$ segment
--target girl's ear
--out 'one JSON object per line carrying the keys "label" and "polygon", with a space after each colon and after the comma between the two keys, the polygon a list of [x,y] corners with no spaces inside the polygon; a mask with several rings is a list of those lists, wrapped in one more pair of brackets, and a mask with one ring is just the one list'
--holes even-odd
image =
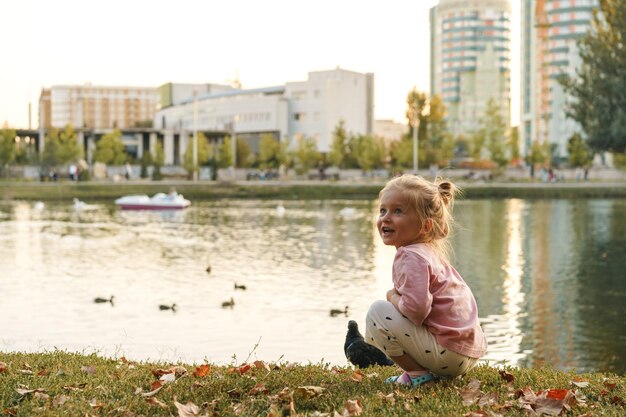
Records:
{"label": "girl's ear", "polygon": [[428,218],[424,223],[423,230],[424,234],[429,234],[432,230],[433,226],[433,222],[432,218]]}

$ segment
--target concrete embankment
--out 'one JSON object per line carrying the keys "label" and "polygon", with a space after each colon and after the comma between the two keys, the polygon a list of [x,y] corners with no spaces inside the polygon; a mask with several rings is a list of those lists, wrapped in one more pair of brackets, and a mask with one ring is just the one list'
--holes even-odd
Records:
{"label": "concrete embankment", "polygon": [[[0,200],[55,200],[62,201],[76,198],[94,200],[111,200],[128,194],[145,194],[152,195],[158,192],[167,192],[171,186],[188,198],[194,200],[206,200],[226,198],[295,199],[347,199],[376,198],[385,181],[365,182],[287,181],[245,181],[228,183],[222,182],[201,181],[196,183],[189,181],[168,181],[90,182],[81,183],[63,181],[59,182],[0,182]],[[457,182],[464,189],[464,198],[626,198],[626,182],[564,182],[560,183],[520,182]]]}

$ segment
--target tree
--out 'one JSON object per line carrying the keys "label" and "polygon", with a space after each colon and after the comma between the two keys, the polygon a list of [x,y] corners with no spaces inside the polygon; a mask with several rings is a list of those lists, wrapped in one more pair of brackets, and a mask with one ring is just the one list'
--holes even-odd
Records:
{"label": "tree", "polygon": [[122,165],[128,158],[122,138],[122,132],[116,129],[115,130],[102,136],[96,144],[96,150],[94,154],[94,161],[114,165]]}
{"label": "tree", "polygon": [[258,160],[260,169],[277,169],[281,164],[285,162],[286,144],[280,142],[271,134],[262,134],[260,139]]}
{"label": "tree", "polygon": [[566,107],[567,115],[578,122],[587,136],[587,141],[592,149],[602,151],[622,152],[626,149],[626,2],[622,0],[599,0],[599,10],[594,10],[591,30],[579,40],[578,45],[581,64],[574,77],[563,76],[558,80],[573,99]]}
{"label": "tree", "polygon": [[164,164],[165,159],[164,155],[164,151],[161,142],[157,141],[156,143],[155,152],[154,156],[152,158],[154,169],[153,168],[152,179],[155,180],[161,180],[162,178],[161,168]]}
{"label": "tree", "polygon": [[183,166],[187,172],[189,177],[193,177],[194,171],[199,171],[199,166],[207,162],[209,158],[209,152],[210,152],[208,140],[202,132],[198,132],[197,135],[198,144],[197,149],[197,163],[194,167],[193,158],[193,135],[189,138],[185,152],[183,156]]}
{"label": "tree", "polygon": [[297,174],[306,174],[310,169],[314,167],[322,160],[322,156],[317,149],[316,139],[303,137],[298,139],[296,149],[292,151],[292,157]]}
{"label": "tree", "polygon": [[508,147],[508,151],[510,159],[515,166],[519,165],[520,160],[519,137],[518,126],[510,128],[509,134],[509,138],[507,143]]}
{"label": "tree", "polygon": [[42,165],[46,167],[51,167],[59,165],[63,165],[81,158],[83,153],[77,141],[77,135],[72,126],[68,124],[62,132],[55,128],[49,129],[48,134],[45,140],[45,146],[43,154]]}
{"label": "tree", "polygon": [[535,166],[545,164],[549,159],[549,151],[547,142],[541,143],[537,141],[533,141],[530,151],[527,155],[526,159],[526,163],[530,166],[531,173],[531,177],[534,177]]}
{"label": "tree", "polygon": [[333,132],[333,137],[329,153],[328,154],[328,160],[331,164],[340,168],[347,168],[347,162],[350,157],[350,147],[349,142],[350,140],[345,129],[345,124],[344,120],[340,120],[339,124],[335,128]]}
{"label": "tree", "polygon": [[243,168],[247,168],[252,166],[255,162],[255,157],[248,142],[241,138],[237,138],[236,154],[237,156],[236,161],[236,165]]}
{"label": "tree", "polygon": [[505,167],[508,161],[505,150],[507,128],[499,106],[498,106],[493,98],[490,98],[487,103],[487,107],[484,116],[481,120],[481,126],[480,130],[482,135],[484,135],[485,144],[490,154],[490,159],[500,167]]}
{"label": "tree", "polygon": [[589,148],[579,133],[575,133],[568,141],[567,146],[567,150],[569,157],[569,162],[571,166],[576,167],[583,167],[589,165],[591,161],[593,156]]}
{"label": "tree", "polygon": [[419,143],[421,148],[419,154],[420,163],[424,166],[437,165],[441,167],[448,165],[454,155],[454,141],[453,137],[447,129],[447,124],[445,120],[446,109],[440,96],[434,95],[428,99],[428,110],[423,123],[425,122],[424,137],[420,136]]}
{"label": "tree", "polygon": [[385,154],[385,148],[384,141],[380,138],[367,135],[358,135],[353,138],[354,145],[353,146],[354,152],[359,168],[367,172],[377,168],[381,168],[384,166]]}
{"label": "tree", "polygon": [[227,136],[224,141],[219,147],[218,152],[219,156],[218,157],[218,164],[220,168],[226,168],[232,165],[231,137]]}
{"label": "tree", "polygon": [[16,134],[15,130],[10,129],[6,123],[0,131],[0,176],[4,176],[4,171],[6,166],[10,164],[14,160],[15,156],[15,140]]}

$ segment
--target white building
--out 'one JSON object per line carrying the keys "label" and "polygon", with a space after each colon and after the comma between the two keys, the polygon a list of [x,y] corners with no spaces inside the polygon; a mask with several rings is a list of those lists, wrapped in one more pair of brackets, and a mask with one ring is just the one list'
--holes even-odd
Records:
{"label": "white building", "polygon": [[246,138],[253,148],[263,132],[274,134],[277,139],[291,141],[305,137],[315,139],[320,151],[327,152],[332,142],[332,132],[342,119],[347,131],[356,134],[371,134],[373,130],[374,74],[363,74],[338,68],[333,70],[310,72],[306,81],[288,82],[283,86],[241,90],[236,89],[197,95],[197,119],[193,120],[195,101],[191,97],[180,104],[162,109],[155,114],[153,127],[164,131],[164,147],[166,158],[176,136],[180,137],[181,155],[186,147],[187,139],[193,130],[228,133],[234,131],[237,136]]}
{"label": "white building", "polygon": [[392,120],[386,119],[378,119],[374,121],[374,128],[373,132],[374,136],[384,138],[386,143],[394,141],[399,141],[409,132],[409,128],[407,123],[400,123]]}
{"label": "white building", "polygon": [[526,155],[534,141],[555,143],[558,155],[563,158],[567,156],[567,142],[574,133],[581,131],[579,125],[565,116],[565,107],[569,98],[557,80],[560,75],[575,76],[575,72],[581,62],[575,42],[589,30],[593,9],[597,4],[597,0],[570,0],[566,1],[544,0],[523,0],[521,4],[522,10],[521,67],[520,143],[522,148],[522,154]]}
{"label": "white building", "polygon": [[447,109],[446,119],[451,133],[468,135],[479,128],[480,119],[484,116],[489,99],[493,99],[500,108],[506,125],[510,125],[510,49],[511,27],[511,5],[509,0],[440,0],[439,4],[431,9],[430,15],[431,37],[431,94],[440,94]]}

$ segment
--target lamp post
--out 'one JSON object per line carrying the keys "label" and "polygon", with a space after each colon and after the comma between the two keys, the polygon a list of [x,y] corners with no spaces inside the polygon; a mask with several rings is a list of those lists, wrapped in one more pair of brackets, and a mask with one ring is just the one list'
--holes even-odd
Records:
{"label": "lamp post", "polygon": [[198,134],[197,130],[198,118],[198,91],[196,88],[194,91],[193,123],[193,180],[194,182],[198,180]]}
{"label": "lamp post", "polygon": [[235,115],[231,124],[231,144],[232,160],[233,174],[236,167],[236,162],[237,164],[236,157],[236,142],[235,125],[238,120],[238,115]]}
{"label": "lamp post", "polygon": [[414,109],[413,132],[413,171],[416,176],[418,172],[418,131],[420,122],[418,113],[417,108],[417,100],[414,105]]}

